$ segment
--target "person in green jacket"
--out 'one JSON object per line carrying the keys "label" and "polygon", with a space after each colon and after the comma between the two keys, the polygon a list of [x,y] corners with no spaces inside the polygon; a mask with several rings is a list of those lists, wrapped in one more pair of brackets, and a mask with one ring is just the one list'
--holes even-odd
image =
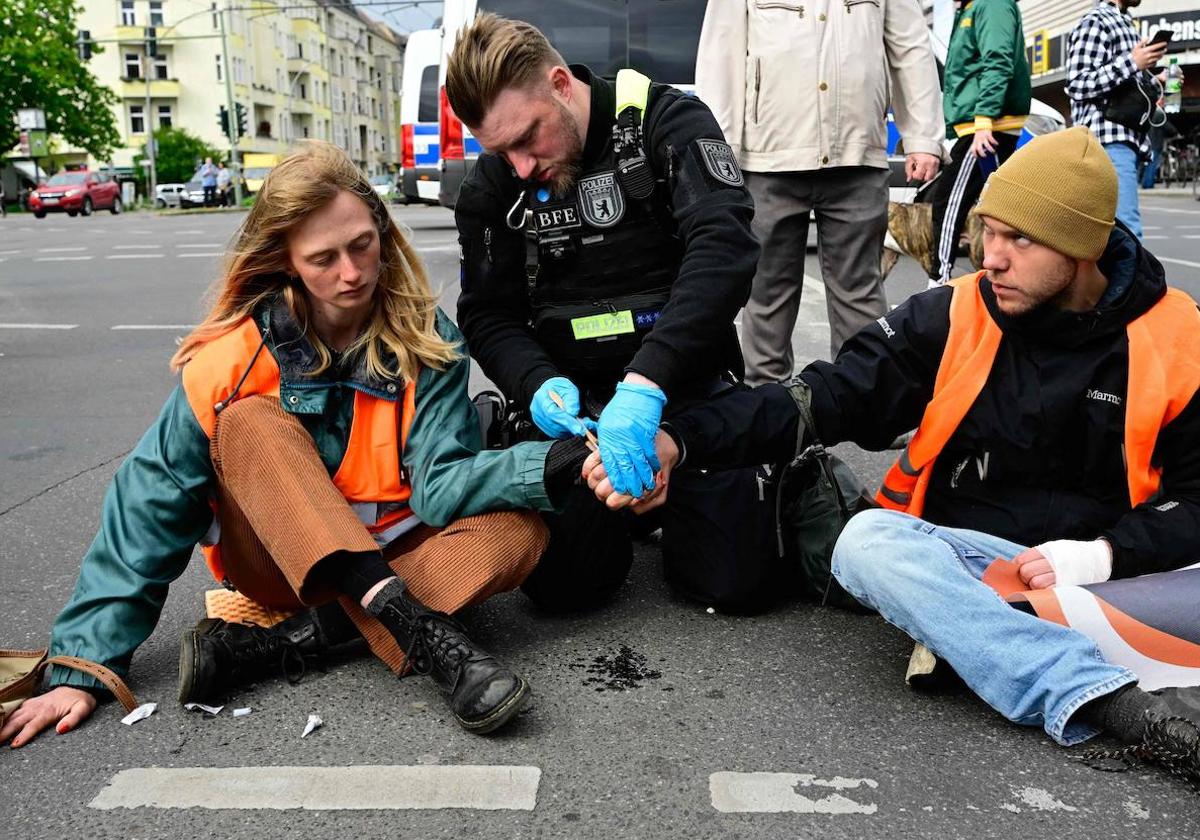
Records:
{"label": "person in green jacket", "polygon": [[959,0],[945,62],[943,105],[947,139],[955,141],[950,154],[950,162],[932,188],[933,238],[933,258],[929,272],[930,286],[946,284],[952,274],[956,248],[969,212],[978,199],[989,174],[1013,153],[1030,110],[1031,96],[1030,70],[1027,62],[1021,14],[1015,0]]}
{"label": "person in green jacket", "polygon": [[[491,732],[516,716],[529,692],[527,681],[474,644],[448,613],[520,584],[536,564],[546,544],[546,530],[532,510],[552,510],[576,480],[587,449],[581,437],[481,452],[480,422],[467,394],[469,358],[460,333],[436,305],[421,261],[365,177],[340,149],[312,141],[274,168],[236,237],[211,313],[182,343],[171,363],[183,376],[155,422],[117,472],[105,496],[99,532],[85,556],[74,593],[53,626],[51,652],[87,658],[126,675],[134,651],[156,626],[170,583],[181,575],[198,543],[216,579],[272,612],[295,613],[270,629],[207,618],[182,638],[180,702],[215,700],[243,681],[264,676],[280,664],[302,667],[305,656],[361,636],[392,669],[427,673],[445,694],[456,720],[471,732]],[[105,692],[88,675],[55,667],[48,692],[27,701],[0,729],[0,741],[22,746],[51,724],[64,733],[88,718]]]}

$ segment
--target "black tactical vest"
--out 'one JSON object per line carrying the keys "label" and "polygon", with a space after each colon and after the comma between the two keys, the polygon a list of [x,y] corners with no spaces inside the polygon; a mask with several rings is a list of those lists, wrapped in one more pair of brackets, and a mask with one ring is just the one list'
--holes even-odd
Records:
{"label": "black tactical vest", "polygon": [[527,287],[536,335],[562,373],[585,382],[616,381],[662,312],[682,260],[683,250],[671,213],[666,173],[655,173],[654,189],[646,199],[634,200],[622,186],[617,171],[619,161],[610,136],[598,158],[583,171],[567,195],[554,197],[546,186],[531,186],[509,215],[509,226],[525,225]]}

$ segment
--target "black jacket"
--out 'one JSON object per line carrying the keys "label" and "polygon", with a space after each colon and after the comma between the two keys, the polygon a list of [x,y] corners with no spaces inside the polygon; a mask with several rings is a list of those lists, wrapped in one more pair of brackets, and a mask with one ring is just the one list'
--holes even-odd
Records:
{"label": "black jacket", "polygon": [[[750,229],[754,206],[746,188],[719,182],[707,173],[696,142],[704,138],[723,142],[723,135],[709,109],[699,100],[666,85],[652,84],[644,123],[646,144],[655,174],[666,179],[670,197],[670,212],[684,254],[675,271],[668,303],[626,367],[660,384],[671,399],[689,390],[689,386],[741,365],[732,321],[747,299],[760,248]],[[541,384],[559,373],[559,366],[534,335],[525,275],[525,245],[522,233],[509,230],[504,218],[527,183],[518,179],[504,158],[484,152],[463,183],[455,210],[462,256],[458,322],[478,363],[509,397],[526,407]],[[590,115],[581,169],[611,153],[616,91],[612,82],[594,75],[584,66],[574,65],[571,72],[591,87]]]}
{"label": "black jacket", "polygon": [[[1109,291],[1095,309],[1082,315],[1044,307],[1026,317],[1012,320],[998,311],[988,280],[981,279],[982,297],[1004,334],[987,384],[935,463],[923,516],[933,523],[982,531],[1029,546],[1053,539],[1107,539],[1114,549],[1114,579],[1178,568],[1200,559],[1200,396],[1160,432],[1153,461],[1163,469],[1159,496],[1131,510],[1123,458],[1123,434],[1128,368],[1127,324],[1155,304],[1166,291],[1162,265],[1129,234],[1117,228],[1099,267],[1110,280]],[[848,441],[879,451],[899,434],[916,427],[929,400],[948,333],[950,287],[916,295],[848,341],[834,362],[814,361],[799,376],[811,387],[815,434],[826,444]],[[766,386],[675,417],[671,422],[693,466],[723,466],[786,459],[794,448],[797,424],[795,405],[782,386]]]}

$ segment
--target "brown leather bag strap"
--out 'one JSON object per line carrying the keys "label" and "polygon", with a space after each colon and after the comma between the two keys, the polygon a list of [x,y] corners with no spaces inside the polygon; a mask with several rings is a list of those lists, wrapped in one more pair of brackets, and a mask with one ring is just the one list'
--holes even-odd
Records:
{"label": "brown leather bag strap", "polygon": [[115,673],[106,667],[86,659],[72,656],[53,656],[38,665],[39,678],[46,668],[52,665],[58,665],[85,673],[97,679],[111,692],[127,711],[132,711],[139,706],[134,696],[123,680]]}

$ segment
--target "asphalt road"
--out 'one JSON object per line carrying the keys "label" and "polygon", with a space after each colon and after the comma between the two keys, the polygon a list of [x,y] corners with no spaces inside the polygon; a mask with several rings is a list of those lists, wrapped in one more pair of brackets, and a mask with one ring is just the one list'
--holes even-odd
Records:
{"label": "asphalt road", "polygon": [[[471,737],[450,723],[433,688],[420,678],[397,681],[370,658],[351,659],[308,674],[298,686],[270,680],[246,690],[233,704],[254,709],[246,718],[186,712],[175,704],[178,639],[202,614],[202,592],[213,584],[199,561],[171,588],[161,623],[134,659],[131,685],[141,700],[160,703],[155,716],[123,727],[117,706],[105,706],[77,733],[44,736],[23,750],[0,752],[0,824],[12,838],[82,836],[349,837],[955,837],[1195,837],[1200,830],[1200,798],[1154,773],[1102,774],[1080,765],[1040,733],[1010,725],[970,696],[930,697],[909,692],[902,681],[910,643],[877,619],[793,604],[752,619],[711,614],[673,598],[661,582],[657,548],[643,546],[628,584],[610,606],[592,613],[557,618],[538,614],[519,593],[501,596],[463,616],[476,639],[527,675],[536,693],[533,708],[498,738]],[[0,221],[0,648],[43,645],[94,532],[106,483],[176,384],[166,365],[176,340],[203,312],[202,301],[240,214],[163,217],[101,214],[88,219],[13,217]],[[1155,196],[1144,200],[1149,247],[1165,259],[1171,282],[1200,296],[1200,203]],[[411,227],[449,314],[457,294],[457,249],[451,215],[442,209],[396,208],[395,217]],[[828,353],[819,283],[810,280],[795,339],[799,361]],[[426,772],[440,772],[434,789],[478,805],[481,792],[505,791],[506,808],[392,810],[421,796]],[[282,810],[281,765],[314,768],[308,809]],[[623,689],[594,682],[597,657],[621,657],[634,679]],[[919,270],[906,259],[887,281],[893,303],[925,286]],[[842,448],[863,476],[878,477],[891,456]],[[171,776],[179,768],[248,768],[229,774]],[[466,766],[519,768],[480,781]],[[299,736],[311,712],[325,725],[304,740]],[[236,797],[245,810],[220,809]]]}

